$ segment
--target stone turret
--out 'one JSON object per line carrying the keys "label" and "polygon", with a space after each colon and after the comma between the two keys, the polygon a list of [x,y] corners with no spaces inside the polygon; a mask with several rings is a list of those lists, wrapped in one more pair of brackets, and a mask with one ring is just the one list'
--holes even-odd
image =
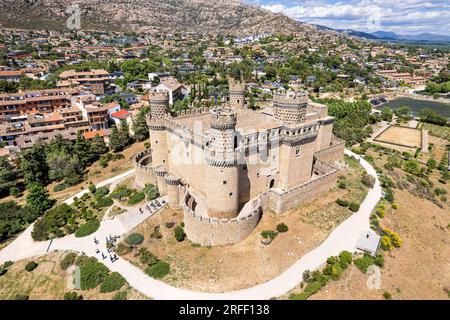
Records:
{"label": "stone turret", "polygon": [[278,120],[282,121],[285,125],[290,126],[294,126],[305,122],[306,118],[307,109],[308,103],[308,97],[305,92],[299,93],[291,91],[283,91],[275,93],[273,99],[273,103],[274,117]]}
{"label": "stone turret", "polygon": [[237,119],[236,111],[230,108],[217,107],[211,110],[211,128],[208,133],[209,139],[206,149],[206,179],[207,183],[206,198],[209,216],[219,218],[232,218],[237,216],[239,212],[239,186],[238,167],[236,159],[237,138],[235,130]]}
{"label": "stone turret", "polygon": [[164,118],[170,117],[169,108],[169,97],[167,93],[150,93],[149,96],[151,112],[147,120],[147,124],[149,128],[151,148],[152,158],[152,166],[155,168],[159,166],[168,166],[167,132],[165,131]]}
{"label": "stone turret", "polygon": [[149,102],[151,109],[151,117],[154,118],[161,118],[166,117],[169,113],[170,109],[169,108],[169,96],[167,92],[161,93],[155,92],[151,92],[153,93],[149,93]]}
{"label": "stone turret", "polygon": [[234,79],[229,79],[229,95],[230,105],[233,107],[243,109],[245,108],[245,101],[246,87],[245,83],[236,82]]}

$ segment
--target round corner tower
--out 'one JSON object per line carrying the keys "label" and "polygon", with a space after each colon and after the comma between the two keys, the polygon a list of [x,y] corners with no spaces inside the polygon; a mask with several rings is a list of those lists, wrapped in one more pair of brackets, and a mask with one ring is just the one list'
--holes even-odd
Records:
{"label": "round corner tower", "polygon": [[147,119],[147,124],[149,128],[152,158],[152,167],[155,168],[161,166],[167,167],[168,163],[168,154],[166,129],[164,123],[164,118],[170,116],[169,107],[169,97],[167,93],[150,93],[149,96],[151,111]]}
{"label": "round corner tower", "polygon": [[273,100],[273,104],[274,116],[277,120],[282,121],[285,125],[290,126],[297,125],[306,121],[306,117],[308,102],[308,96],[302,93],[298,93],[291,91],[285,92],[279,92],[274,94]]}
{"label": "round corner tower", "polygon": [[210,139],[206,149],[206,180],[207,184],[206,197],[208,216],[218,218],[231,218],[236,217],[239,213],[239,180],[236,153],[237,144],[235,131],[237,119],[236,111],[229,108],[222,108],[218,107],[211,110],[211,120]]}
{"label": "round corner tower", "polygon": [[246,87],[245,83],[240,83],[230,78],[229,83],[229,101],[231,106],[238,108],[244,109],[245,107],[245,101]]}

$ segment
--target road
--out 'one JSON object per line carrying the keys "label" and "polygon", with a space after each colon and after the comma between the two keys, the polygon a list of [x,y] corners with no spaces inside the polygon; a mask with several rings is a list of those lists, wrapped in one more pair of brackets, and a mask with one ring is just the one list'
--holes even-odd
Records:
{"label": "road", "polygon": [[[288,269],[278,276],[266,282],[250,288],[222,293],[211,293],[194,291],[173,287],[161,281],[150,278],[141,270],[124,259],[120,259],[113,263],[108,259],[102,261],[110,270],[118,272],[124,277],[131,286],[145,295],[154,299],[182,299],[205,300],[219,299],[226,300],[253,300],[258,299],[263,300],[284,295],[298,285],[302,280],[304,270],[315,270],[325,263],[328,257],[337,255],[344,250],[354,252],[356,248],[356,243],[361,232],[369,230],[370,226],[370,215],[382,196],[382,191],[378,177],[375,170],[369,163],[350,151],[346,150],[346,154],[360,160],[361,164],[369,174],[376,179],[374,187],[370,189],[359,210],[337,227],[322,244],[302,257]],[[99,246],[101,251],[107,250],[103,238],[111,234],[121,234],[148,218],[149,214],[142,215],[136,220],[128,221],[139,215],[136,211],[131,211],[120,216],[123,221],[117,220],[103,221],[99,230],[94,234],[85,238],[76,238],[72,235],[67,237],[55,240],[52,244],[50,251],[59,250],[69,250],[83,252],[90,256],[100,257],[95,251]],[[44,254],[49,242],[37,243],[31,240],[29,227],[23,234],[7,247],[0,252],[0,261],[17,260]],[[93,241],[94,237],[101,240],[101,245],[95,246]],[[24,244],[19,243],[24,240]]]}

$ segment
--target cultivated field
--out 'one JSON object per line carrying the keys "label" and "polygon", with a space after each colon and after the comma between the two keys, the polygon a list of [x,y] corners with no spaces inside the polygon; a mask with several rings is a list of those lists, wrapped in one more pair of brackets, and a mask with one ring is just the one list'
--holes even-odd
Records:
{"label": "cultivated field", "polygon": [[392,145],[390,147],[398,146],[413,149],[422,147],[422,134],[421,130],[416,129],[412,128],[397,126],[391,126],[383,132],[374,139],[375,142],[380,142],[385,144]]}

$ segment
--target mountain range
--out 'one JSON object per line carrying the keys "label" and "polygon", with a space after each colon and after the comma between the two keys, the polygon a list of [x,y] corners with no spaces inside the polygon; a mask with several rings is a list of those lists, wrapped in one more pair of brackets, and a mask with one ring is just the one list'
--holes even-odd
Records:
{"label": "mountain range", "polygon": [[208,34],[225,34],[246,35],[270,32],[300,32],[308,29],[315,30],[313,26],[301,23],[291,19],[282,14],[277,14],[256,6],[245,5],[236,0],[223,0],[219,1],[201,0],[79,0],[0,0],[0,27],[31,29],[67,30],[66,21],[71,14],[65,12],[74,4],[78,4],[81,10],[81,29],[104,31],[127,31],[155,33],[162,32],[167,33],[186,32]]}
{"label": "mountain range", "polygon": [[320,30],[333,30],[341,33],[345,33],[349,35],[374,40],[380,40],[403,41],[431,42],[439,42],[450,43],[450,36],[428,33],[424,33],[413,35],[400,35],[393,32],[383,31],[379,31],[370,33],[366,32],[358,31],[351,29],[334,29],[326,26],[318,25],[314,25]]}

